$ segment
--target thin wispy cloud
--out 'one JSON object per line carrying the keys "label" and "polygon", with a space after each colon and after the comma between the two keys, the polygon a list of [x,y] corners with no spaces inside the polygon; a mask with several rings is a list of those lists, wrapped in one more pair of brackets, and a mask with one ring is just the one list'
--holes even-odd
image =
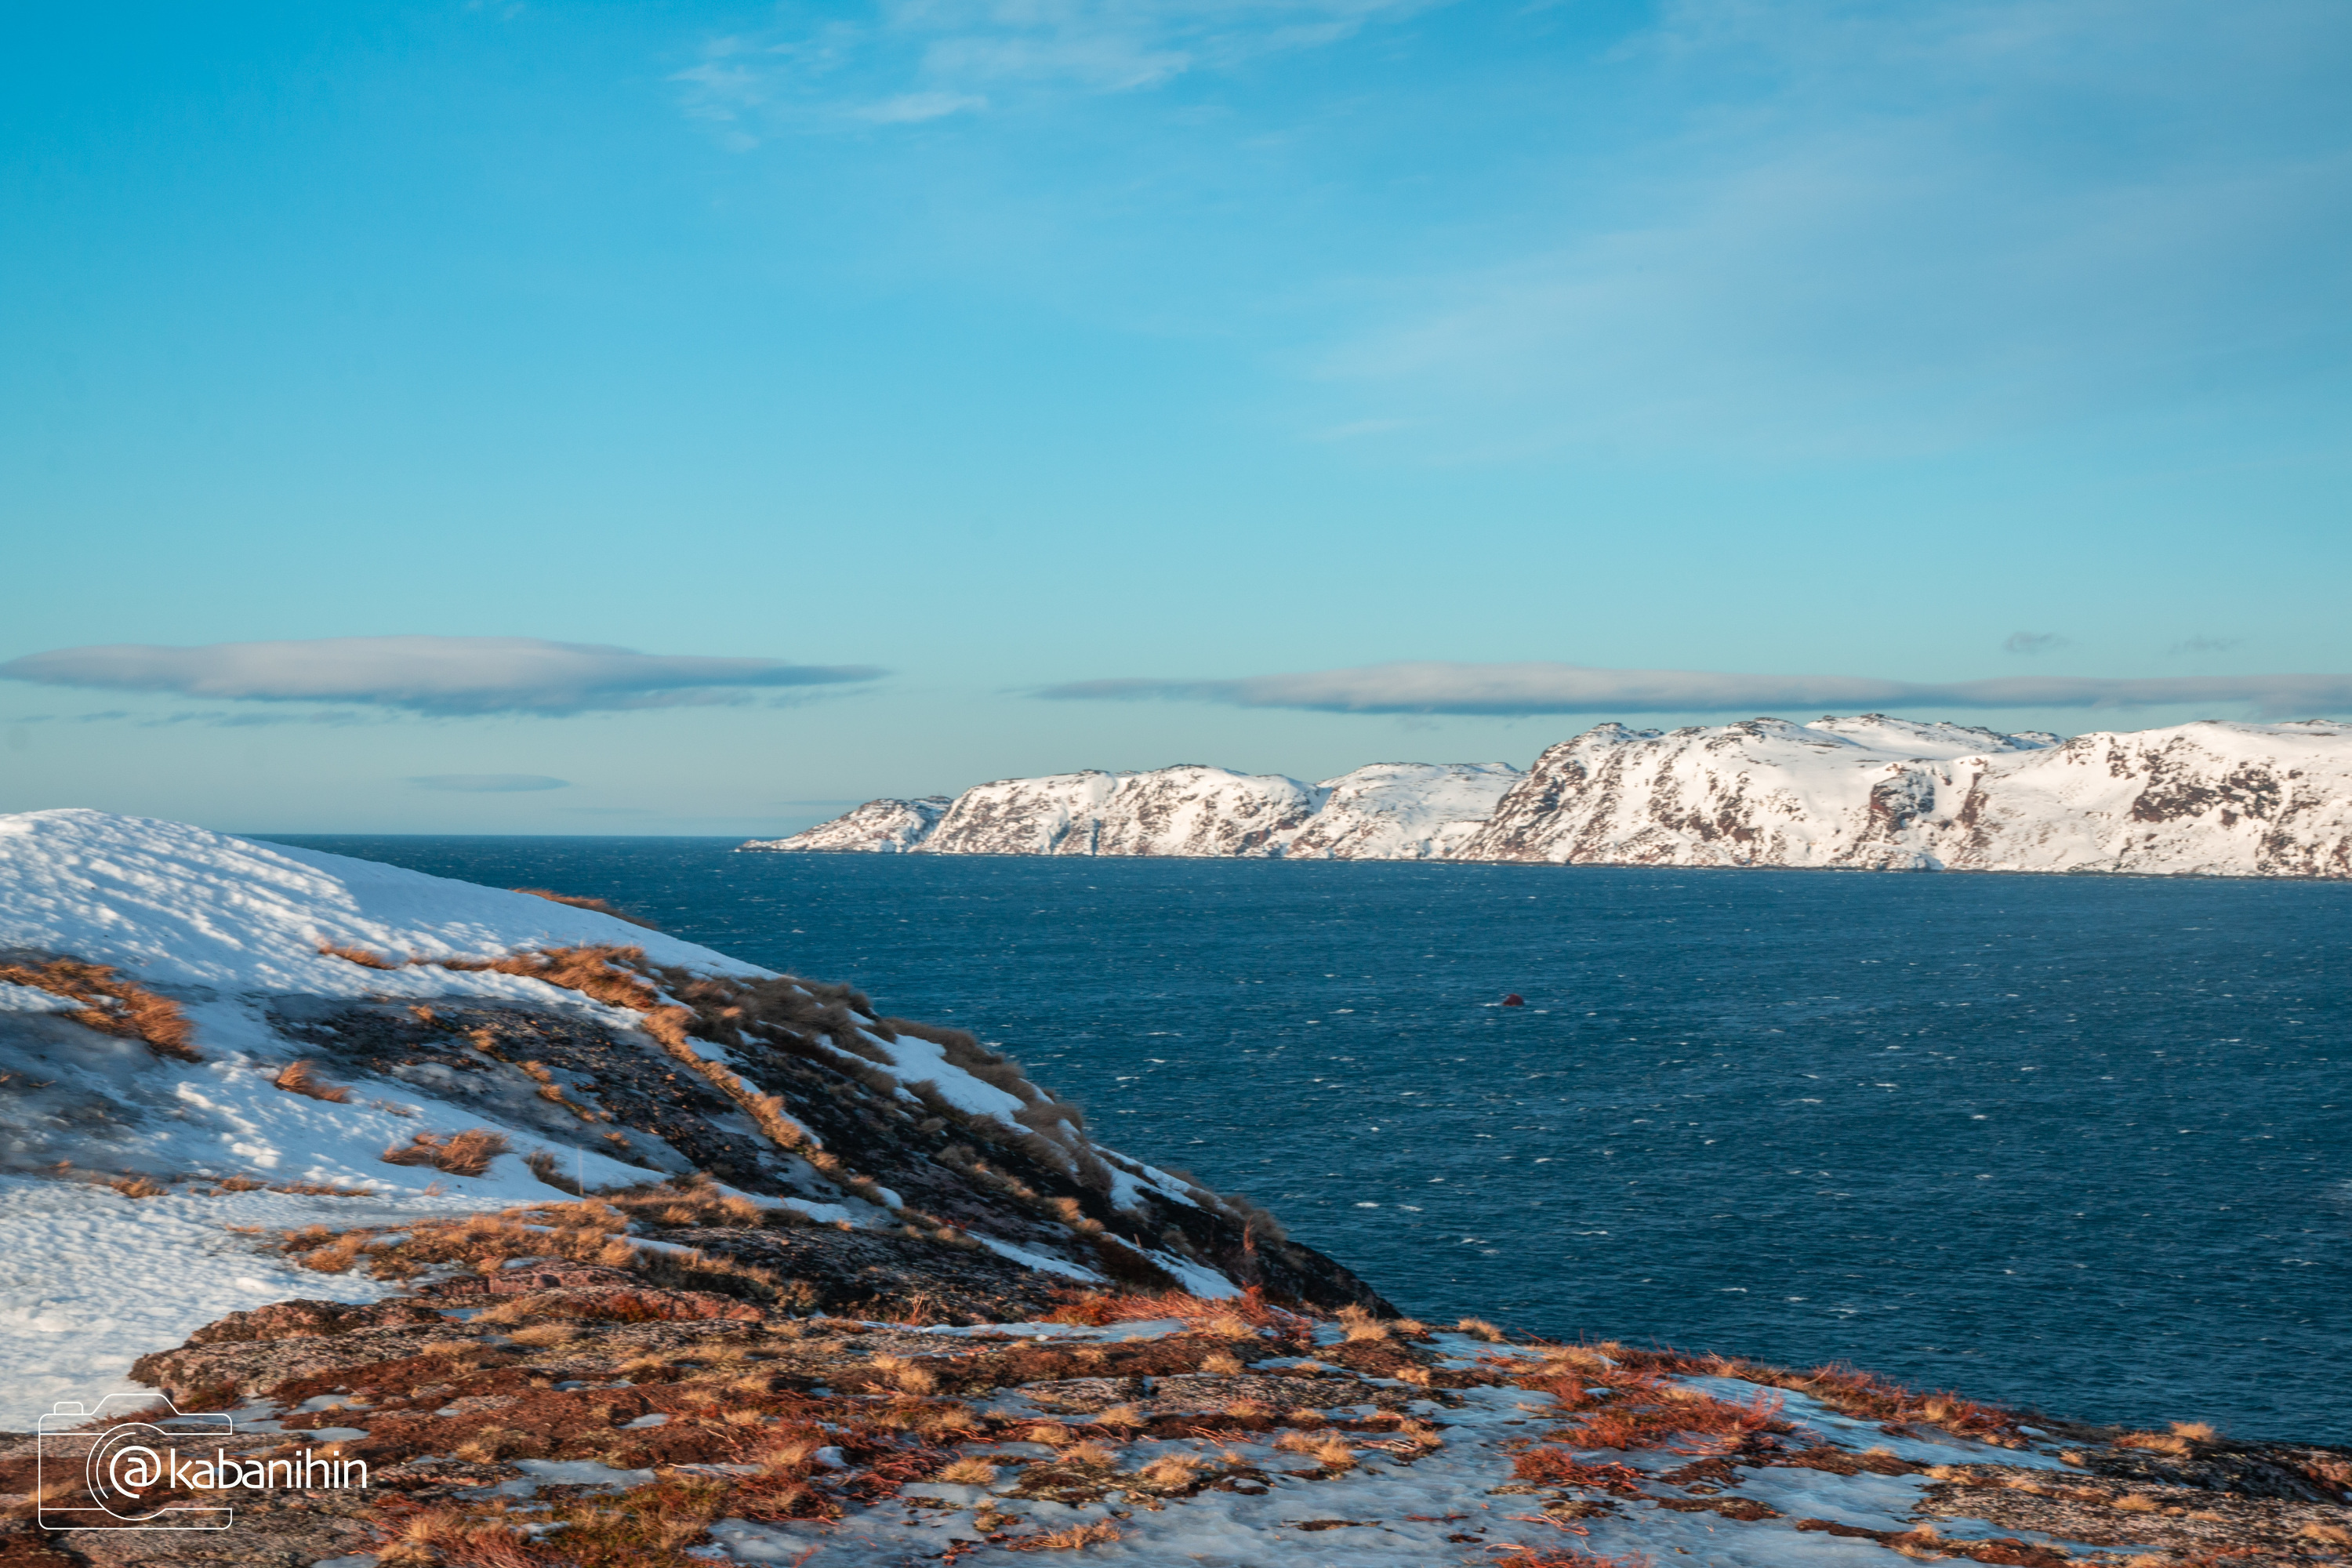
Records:
{"label": "thin wispy cloud", "polygon": [[2010,635],[2001,645],[2003,651],[2015,655],[2034,656],[2070,646],[2070,639],[2057,634],[2021,631]]}
{"label": "thin wispy cloud", "polygon": [[1319,47],[1346,39],[1371,22],[1423,11],[1444,0],[884,0],[852,16],[769,34],[734,34],[708,41],[697,64],[674,75],[688,115],[718,128],[728,145],[745,150],[772,129],[909,124],[988,110],[994,101],[1045,93],[1113,94],[1147,90],[1194,71],[1229,68],[1265,56]]}
{"label": "thin wispy cloud", "polygon": [[1703,447],[1774,459],[1940,452],[2074,420],[2294,380],[2352,324],[2341,279],[2307,261],[2352,237],[2352,115],[2326,79],[2352,68],[2352,12],[2328,0],[2262,0],[2227,10],[2183,0],[1981,0],[1869,7],[1801,1],[1685,0],[1622,51],[1608,77],[1648,82],[1658,100],[1690,105],[1675,124],[1618,149],[1617,177],[1589,167],[1591,148],[1559,147],[1557,174],[1591,199],[1563,206],[1549,237],[1444,270],[1351,278],[1359,313],[1308,363],[1335,393],[1303,426],[1344,426],[1350,405],[1425,426],[1429,443],[1465,456],[1569,449],[1652,452]]}
{"label": "thin wispy cloud", "polygon": [[1402,662],[1350,668],[1214,680],[1129,679],[1087,681],[1045,688],[1035,695],[1056,700],[1192,700],[1242,707],[1349,713],[1511,716],[1630,713],[1732,713],[1748,715],[1821,710],[1905,709],[2068,709],[2192,705],[2255,709],[2267,714],[2318,715],[2352,711],[2352,675],[2327,674],[2137,679],[2042,677],[1928,683],[1857,677],[1618,669],[1542,662],[1499,664]]}
{"label": "thin wispy cloud", "polygon": [[2187,638],[2170,645],[2165,651],[2171,655],[2201,655],[2232,651],[2243,646],[2247,640],[2242,637],[2198,636]]}
{"label": "thin wispy cloud", "polygon": [[744,700],[752,689],[834,686],[871,681],[885,672],[874,667],[800,665],[765,658],[649,655],[617,647],[552,642],[535,638],[411,636],[234,643],[189,647],[121,644],[51,650],[0,663],[0,679],[61,686],[110,689],[248,701],[355,703],[425,714],[566,713],[698,705]]}
{"label": "thin wispy cloud", "polygon": [[415,787],[433,791],[474,794],[535,793],[569,787],[570,781],[547,775],[518,773],[456,773],[410,776],[405,782]]}
{"label": "thin wispy cloud", "polygon": [[[1702,449],[1767,462],[1929,455],[2183,405],[2243,411],[2250,393],[2304,385],[2352,325],[2352,301],[2323,258],[2352,243],[2352,10],[2333,0],[1940,0],[1862,7],[1836,0],[1675,0],[1622,26],[1577,7],[1484,9],[1391,0],[883,0],[816,22],[710,39],[675,80],[687,112],[742,150],[775,136],[919,128],[970,140],[933,161],[940,141],[909,136],[903,163],[876,153],[877,176],[908,187],[894,252],[960,258],[952,275],[1162,331],[1171,321],[1209,337],[1247,320],[1255,352],[1289,379],[1286,426],[1307,443],[1377,437],[1400,455],[1471,461],[1575,450],[1635,457]],[[1408,21],[1436,89],[1376,72],[1338,89],[1302,68],[1297,92],[1199,94],[1205,119],[1173,131],[1164,100],[1177,86],[1402,32]],[[1479,146],[1470,164],[1418,166],[1430,144]],[[1290,214],[1312,211],[1334,244],[1294,232]],[[1116,147],[1108,170],[1053,145],[1068,149]],[[1589,100],[1623,112],[1564,112]]]}

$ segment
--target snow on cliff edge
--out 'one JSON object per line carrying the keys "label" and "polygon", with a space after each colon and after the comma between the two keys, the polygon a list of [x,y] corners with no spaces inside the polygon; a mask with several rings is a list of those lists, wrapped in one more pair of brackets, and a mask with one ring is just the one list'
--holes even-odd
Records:
{"label": "snow on cliff edge", "polygon": [[2204,721],[2140,732],[2084,734],[2069,741],[1893,721],[1875,716],[1799,725],[1773,718],[1661,732],[1604,724],[1547,751],[1456,858],[1590,864],[1824,867],[2325,877],[2352,877],[2352,725],[2324,721],[2268,725]]}
{"label": "snow on cliff edge", "polygon": [[992,782],[952,798],[871,800],[839,818],[786,838],[746,843],[745,850],[1346,858],[1443,858],[1476,829],[1521,773],[1508,763],[1377,763],[1315,784],[1280,774],[1250,775],[1195,763],[1129,773],[1097,771]]}
{"label": "snow on cliff edge", "polygon": [[320,952],[323,944],[352,945],[399,958],[494,957],[520,951],[579,943],[640,945],[653,961],[713,973],[762,977],[770,973],[697,945],[598,912],[365,860],[238,838],[181,823],[68,808],[0,816],[0,947],[37,948],[123,967],[145,983],[333,996],[446,993],[461,984],[520,999],[553,1000],[553,988],[524,977],[480,974],[459,977],[442,970],[374,972]]}
{"label": "snow on cliff edge", "polygon": [[1286,777],[1191,766],[1136,773],[1084,773],[982,784],[950,803],[880,800],[791,838],[746,844],[746,849],[1551,861],[1555,863],[2352,877],[2352,724],[2319,721],[2272,725],[2203,721],[2158,730],[2058,737],[1872,714],[1794,722],[1772,717],[1664,731],[1604,723],[1549,749],[1525,773],[1507,764],[1377,764],[1312,785]]}

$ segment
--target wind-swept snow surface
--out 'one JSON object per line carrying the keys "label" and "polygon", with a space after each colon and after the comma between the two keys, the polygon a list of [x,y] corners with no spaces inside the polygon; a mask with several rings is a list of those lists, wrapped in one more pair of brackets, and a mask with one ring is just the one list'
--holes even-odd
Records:
{"label": "wind-swept snow surface", "polygon": [[755,966],[598,912],[365,860],[237,838],[181,823],[73,809],[0,816],[0,946],[42,949],[132,969],[145,983],[353,997],[376,993],[426,994],[461,988],[519,998],[565,999],[540,981],[486,973],[459,976],[439,969],[375,971],[321,952],[326,945],[355,946],[393,959],[485,957],[577,943],[635,944],[654,961],[713,973],[763,976]]}

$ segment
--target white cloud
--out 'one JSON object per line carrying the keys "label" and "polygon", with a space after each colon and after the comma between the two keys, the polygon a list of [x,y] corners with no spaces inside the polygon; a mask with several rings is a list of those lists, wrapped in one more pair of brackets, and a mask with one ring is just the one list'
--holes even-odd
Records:
{"label": "white cloud", "polygon": [[2053,677],[1927,683],[1855,677],[1614,669],[1555,663],[1469,664],[1433,660],[1223,680],[1110,679],[1049,687],[1037,695],[1055,700],[1170,700],[1210,701],[1235,706],[1378,714],[1397,713],[1491,715],[1641,713],[1742,713],[1935,706],[1965,709],[2061,709],[2195,704],[2250,706],[2268,713],[2310,715],[2352,711],[2352,675],[2305,674],[2128,679]]}
{"label": "white cloud", "polygon": [[2032,656],[2070,646],[2070,639],[2058,634],[2019,631],[2007,637],[2001,645],[2004,651],[2012,654]]}
{"label": "white cloud", "polygon": [[45,684],[174,693],[208,699],[359,703],[436,714],[509,712],[559,713],[699,704],[740,699],[742,689],[818,686],[868,681],[884,673],[871,667],[791,665],[775,659],[648,655],[616,647],[560,643],[532,638],[412,636],[239,643],[191,647],[132,645],[82,647],[30,655],[0,664],[0,678]]}

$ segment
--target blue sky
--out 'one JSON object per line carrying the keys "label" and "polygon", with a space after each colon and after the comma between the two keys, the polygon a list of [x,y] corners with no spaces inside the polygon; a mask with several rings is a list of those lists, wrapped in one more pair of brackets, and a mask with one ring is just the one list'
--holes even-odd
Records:
{"label": "blue sky", "polygon": [[[1444,5],[1400,0],[911,0],[875,6],[380,5],[61,7],[14,16],[0,54],[0,515],[7,538],[0,678],[0,810],[86,804],[254,830],[772,832],[832,814],[836,803],[1060,769],[1199,761],[1316,777],[1383,759],[1517,761],[1602,718],[1656,724],[1856,706],[2065,732],[2222,717],[2352,714],[2351,574],[2352,13],[2334,0]],[[233,644],[242,654],[90,654]]]}

